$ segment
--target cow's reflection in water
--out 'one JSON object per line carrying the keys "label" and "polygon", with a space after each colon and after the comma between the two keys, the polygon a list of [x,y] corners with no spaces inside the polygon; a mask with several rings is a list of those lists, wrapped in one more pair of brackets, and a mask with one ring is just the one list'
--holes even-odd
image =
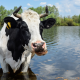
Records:
{"label": "cow's reflection in water", "polygon": [[2,69],[0,69],[0,80],[37,80],[37,79],[36,75],[32,72],[31,68],[28,68],[28,72],[24,73],[20,73],[16,72],[15,74],[11,73],[9,73],[3,74]]}

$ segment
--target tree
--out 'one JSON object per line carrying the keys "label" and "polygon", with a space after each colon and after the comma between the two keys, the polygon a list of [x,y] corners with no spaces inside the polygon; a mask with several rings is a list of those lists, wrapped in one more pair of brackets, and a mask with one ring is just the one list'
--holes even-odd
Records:
{"label": "tree", "polygon": [[53,13],[55,18],[57,18],[59,15],[58,9],[53,5],[52,7],[50,6],[48,7],[49,11],[49,14]]}
{"label": "tree", "polygon": [[3,23],[4,16],[5,18],[7,15],[7,10],[5,9],[6,8],[1,5],[0,8],[0,25],[4,24]]}
{"label": "tree", "polygon": [[72,17],[73,21],[77,23],[78,23],[79,16],[75,15],[73,16]]}
{"label": "tree", "polygon": [[[57,7],[53,5],[52,7],[50,6],[48,6],[49,13],[48,16],[41,18],[41,22],[43,20],[45,20],[49,18],[55,18],[56,20],[56,24],[54,25],[63,26],[68,26],[66,25],[73,26],[79,26],[80,24],[80,14],[79,16],[75,15],[71,17],[69,16],[65,17],[59,16],[59,13],[57,8],[55,8]],[[0,8],[0,26],[2,26],[4,22],[5,21],[3,21],[5,17],[10,16],[17,8],[17,7],[16,5],[13,9],[9,10],[6,10],[4,6],[1,5]],[[28,9],[31,9],[35,11],[39,14],[41,14],[45,13],[45,7],[40,6],[36,8],[32,7]],[[23,11],[21,8],[20,11],[17,13],[21,14]]]}
{"label": "tree", "polygon": [[80,25],[80,14],[79,16],[78,22]]}
{"label": "tree", "polygon": [[[59,15],[58,9],[53,5],[52,7],[48,6],[49,13],[50,14],[46,17],[41,18],[41,20],[44,20],[48,18],[57,18]],[[41,7],[33,8],[34,7],[28,8],[35,11],[39,14],[45,13],[45,7],[39,6]]]}

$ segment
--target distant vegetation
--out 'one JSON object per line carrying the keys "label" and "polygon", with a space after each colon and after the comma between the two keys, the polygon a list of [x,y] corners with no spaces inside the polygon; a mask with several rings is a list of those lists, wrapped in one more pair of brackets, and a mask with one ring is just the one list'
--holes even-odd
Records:
{"label": "distant vegetation", "polygon": [[[49,14],[47,17],[44,17],[40,19],[43,20],[50,18],[55,18],[56,19],[56,23],[55,26],[80,26],[80,15],[75,15],[71,17],[72,16],[63,17],[59,16],[59,12],[57,8],[55,7],[57,6],[51,6],[53,7],[48,6]],[[0,8],[0,26],[2,26],[4,22],[3,19],[6,17],[11,15],[16,8],[17,10],[17,7],[14,7],[14,8],[10,10],[6,10],[4,6],[1,5]],[[31,9],[39,13],[40,14],[45,13],[45,7],[43,7],[41,6],[36,8],[32,7],[28,9]],[[22,8],[19,12],[20,13],[24,12],[23,11]]]}

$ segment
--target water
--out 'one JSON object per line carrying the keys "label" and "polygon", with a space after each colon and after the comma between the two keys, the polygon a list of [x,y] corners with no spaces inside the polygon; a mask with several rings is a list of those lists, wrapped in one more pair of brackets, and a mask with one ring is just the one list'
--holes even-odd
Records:
{"label": "water", "polygon": [[[17,76],[13,79],[18,80],[80,80],[80,27],[78,26],[60,26],[58,27],[53,27],[47,30],[45,28],[43,35],[43,37],[47,44],[48,49],[48,53],[44,56],[39,56],[35,55],[31,61],[30,65],[30,69],[27,71],[29,72],[24,74],[25,77],[22,77],[21,79],[20,75]],[[0,72],[2,72],[1,70]]]}

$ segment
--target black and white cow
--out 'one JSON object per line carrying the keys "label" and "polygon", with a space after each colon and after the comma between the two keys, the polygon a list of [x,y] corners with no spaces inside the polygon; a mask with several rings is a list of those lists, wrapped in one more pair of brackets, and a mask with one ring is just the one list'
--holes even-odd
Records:
{"label": "black and white cow", "polygon": [[[46,16],[48,14],[42,14],[40,15],[36,12],[32,10],[28,10],[24,11],[21,15],[16,13],[19,11],[20,7],[9,17],[4,18],[4,25],[1,30],[0,33],[0,60],[1,66],[3,70],[3,73],[5,73],[9,72],[9,66],[10,66],[14,73],[22,66],[21,72],[27,72],[28,67],[30,63],[31,57],[32,57],[36,54],[35,53],[40,56],[43,55],[45,55],[47,52],[46,42],[43,40],[42,35],[43,29],[48,29],[52,27],[55,23],[56,22],[55,19],[51,18],[48,19],[44,21],[40,21],[40,17]],[[46,13],[47,11],[47,6],[46,8]]]}

